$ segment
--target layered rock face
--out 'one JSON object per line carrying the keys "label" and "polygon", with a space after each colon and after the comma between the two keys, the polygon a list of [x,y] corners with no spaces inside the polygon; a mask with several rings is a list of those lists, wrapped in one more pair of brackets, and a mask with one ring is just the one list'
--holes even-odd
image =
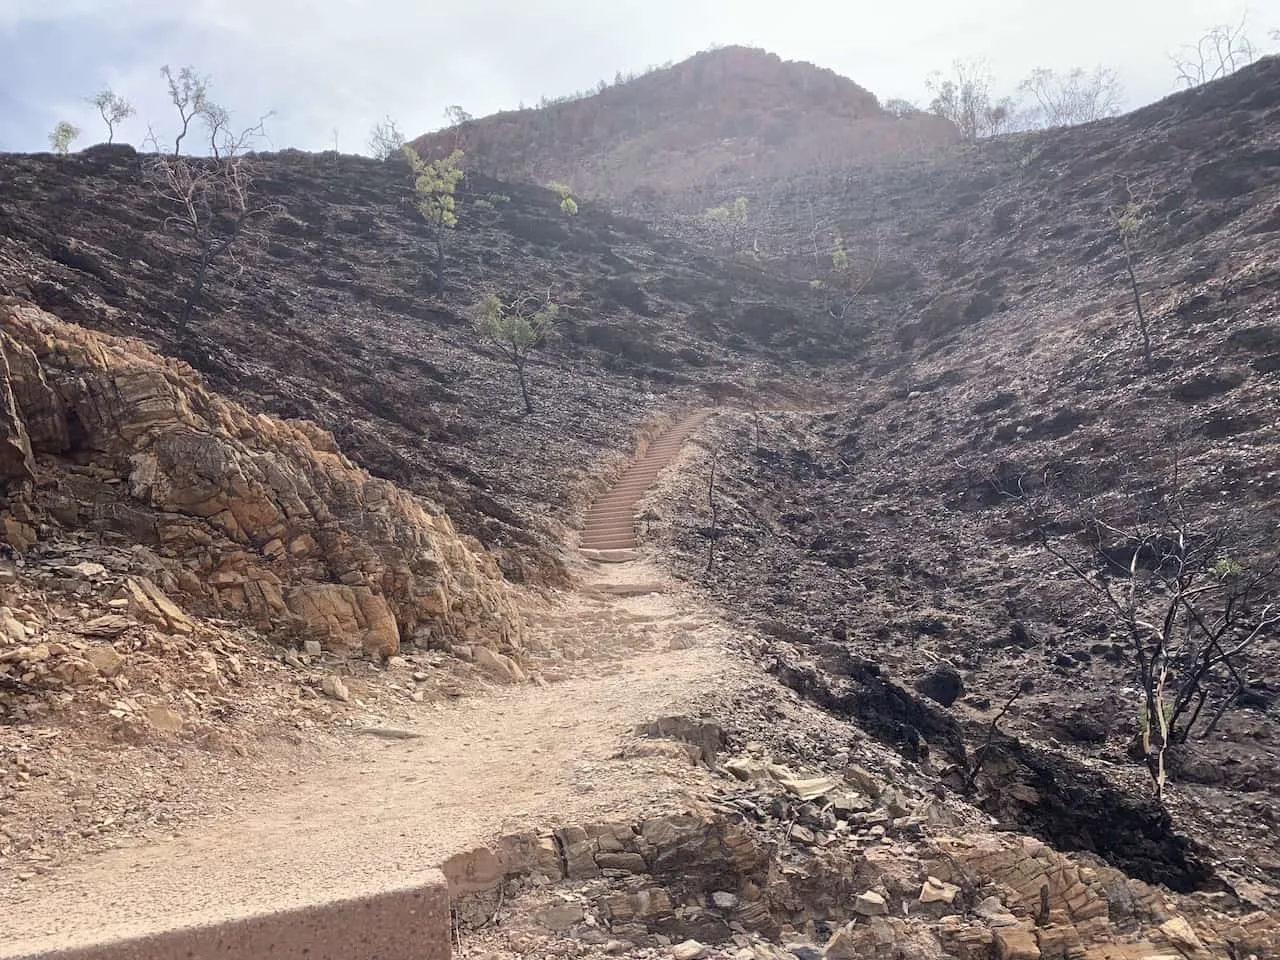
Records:
{"label": "layered rock face", "polygon": [[178,588],[211,613],[243,619],[279,636],[318,640],[328,649],[389,657],[407,638],[419,643],[450,639],[480,642],[511,654],[520,647],[520,625],[498,568],[473,539],[460,537],[441,510],[357,468],[338,450],[331,435],[305,421],[283,421],[250,412],[209,392],[185,363],[159,358],[136,341],[94,334],[17,300],[0,303],[4,384],[0,386],[0,475],[6,494],[0,532],[18,553],[60,525],[121,533],[174,561]]}

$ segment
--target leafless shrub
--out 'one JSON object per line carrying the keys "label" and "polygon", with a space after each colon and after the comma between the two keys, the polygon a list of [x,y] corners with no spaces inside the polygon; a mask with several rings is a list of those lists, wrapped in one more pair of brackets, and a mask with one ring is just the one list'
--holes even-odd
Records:
{"label": "leafless shrub", "polygon": [[380,160],[386,160],[401,153],[407,140],[399,129],[395,121],[390,116],[386,116],[383,122],[374,125],[371,129],[367,143],[374,158]]}
{"label": "leafless shrub", "polygon": [[[256,196],[253,188],[256,171],[250,159],[241,154],[263,134],[263,120],[237,135],[226,129],[226,112],[216,115],[217,127],[211,122],[211,138],[221,131],[220,154],[209,160],[157,152],[145,163],[146,178],[170,212],[163,223],[166,231],[174,230],[182,239],[194,267],[178,318],[178,330],[185,334],[202,299],[210,271],[216,263],[227,262],[232,265],[232,272],[238,275],[245,268],[238,253],[253,235],[253,224],[281,210],[280,204],[265,202]],[[208,105],[202,96],[202,110]]]}
{"label": "leafless shrub", "polygon": [[1034,683],[1029,679],[1023,679],[993,717],[990,723],[983,743],[975,753],[962,784],[961,792],[967,795],[974,791],[978,777],[982,771],[985,758],[999,732],[999,723],[1019,698],[1034,691]]}
{"label": "leafless shrub", "polygon": [[992,91],[994,79],[986,62],[981,60],[958,60],[954,61],[949,77],[937,71],[926,80],[926,86],[932,98],[928,108],[929,112],[954,122],[965,140],[974,140],[1007,132],[1012,128],[1017,108],[1016,102],[1010,97],[994,99]]}
{"label": "leafless shrub", "polygon": [[1156,486],[1159,493],[1145,509],[1130,501],[1118,507],[1125,519],[1112,518],[1096,497],[1077,499],[1052,476],[1044,475],[1035,486],[1019,483],[1015,498],[1027,512],[1029,526],[1040,545],[1082,589],[1126,642],[1141,701],[1136,705],[1141,727],[1141,749],[1158,801],[1164,798],[1167,776],[1166,753],[1173,746],[1208,737],[1247,685],[1247,660],[1261,638],[1280,632],[1280,565],[1274,557],[1254,562],[1232,553],[1238,546],[1225,528],[1215,526],[1186,507],[1179,458],[1175,451],[1167,478]]}
{"label": "leafless shrub", "polygon": [[881,105],[885,111],[894,117],[901,118],[912,116],[924,113],[924,110],[914,103],[903,98],[889,98]]}

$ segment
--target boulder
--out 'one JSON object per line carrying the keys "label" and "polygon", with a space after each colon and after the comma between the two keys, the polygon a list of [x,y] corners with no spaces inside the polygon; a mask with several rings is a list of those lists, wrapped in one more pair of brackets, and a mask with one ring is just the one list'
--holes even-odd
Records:
{"label": "boulder", "polygon": [[914,684],[916,691],[948,708],[964,693],[964,684],[959,672],[952,667],[940,665],[917,678]]}
{"label": "boulder", "polygon": [[888,905],[884,895],[874,891],[868,891],[861,894],[855,899],[854,908],[855,912],[863,916],[882,916],[888,914]]}

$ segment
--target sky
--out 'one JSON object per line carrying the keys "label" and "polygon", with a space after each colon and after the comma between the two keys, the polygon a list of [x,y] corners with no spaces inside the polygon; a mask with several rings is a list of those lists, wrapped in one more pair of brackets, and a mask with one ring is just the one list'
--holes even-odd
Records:
{"label": "sky", "polygon": [[121,126],[116,140],[141,145],[150,124],[164,141],[177,122],[159,68],[190,66],[211,78],[210,95],[246,127],[269,110],[270,147],[366,152],[370,127],[389,115],[409,137],[442,127],[445,107],[457,103],[476,117],[589,87],[604,78],[687,57],[714,44],[747,44],[833,69],[880,96],[926,101],[924,78],[958,58],[985,58],[1001,90],[1011,91],[1033,68],[1112,67],[1118,72],[1130,107],[1156,100],[1177,88],[1168,54],[1219,24],[1244,22],[1256,46],[1272,53],[1280,47],[1269,35],[1280,26],[1279,0],[1115,0],[790,0],[785,4],[752,0],[468,0],[446,3],[425,0],[0,0],[0,151],[43,151],[54,123],[66,119],[85,130],[77,148],[105,140],[106,129],[85,99],[107,85],[136,105],[138,115]]}

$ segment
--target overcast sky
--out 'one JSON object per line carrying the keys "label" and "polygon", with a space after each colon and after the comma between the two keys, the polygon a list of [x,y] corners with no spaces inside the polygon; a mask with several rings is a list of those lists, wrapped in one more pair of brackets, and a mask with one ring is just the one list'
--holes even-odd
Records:
{"label": "overcast sky", "polygon": [[79,147],[105,139],[105,129],[83,98],[108,84],[138,107],[138,117],[125,124],[118,139],[140,145],[150,121],[164,135],[173,125],[158,68],[190,64],[212,77],[211,95],[248,124],[259,112],[277,111],[269,127],[274,147],[332,148],[335,128],[340,149],[363,153],[371,124],[389,113],[410,137],[442,126],[444,107],[457,103],[476,116],[592,86],[601,78],[688,56],[713,44],[750,44],[837,70],[880,96],[924,100],[925,75],[959,57],[986,57],[1001,86],[1012,88],[1033,68],[1107,65],[1119,71],[1131,107],[1156,99],[1175,89],[1167,54],[1219,22],[1237,22],[1247,13],[1248,32],[1260,48],[1277,49],[1269,34],[1280,25],[1280,2],[1269,0],[1070,0],[788,0],[522,0],[0,0],[0,150],[47,150],[47,133],[59,119],[68,119],[86,130]]}

